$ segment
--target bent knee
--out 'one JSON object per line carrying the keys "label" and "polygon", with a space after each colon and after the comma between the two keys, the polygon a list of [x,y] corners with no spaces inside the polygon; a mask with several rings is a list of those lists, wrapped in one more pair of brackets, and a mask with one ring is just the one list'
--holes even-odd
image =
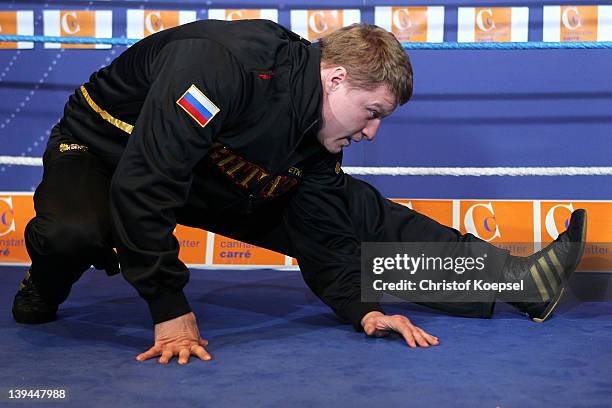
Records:
{"label": "bent knee", "polygon": [[38,254],[72,254],[78,251],[86,251],[104,246],[104,239],[97,223],[78,220],[53,220],[42,217],[36,217],[27,224],[25,232],[26,240],[30,248],[35,250]]}

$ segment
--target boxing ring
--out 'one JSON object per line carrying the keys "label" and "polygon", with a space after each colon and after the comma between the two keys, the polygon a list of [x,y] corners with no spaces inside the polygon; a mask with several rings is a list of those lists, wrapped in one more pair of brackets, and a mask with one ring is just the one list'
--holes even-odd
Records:
{"label": "boxing ring", "polygon": [[[151,9],[175,12],[179,21],[235,16],[238,9],[266,9],[257,16],[273,19],[304,36],[311,35],[308,19],[318,10],[327,25],[364,21],[397,30],[393,16],[407,4],[398,1],[286,2],[282,4],[267,1],[203,2],[184,0],[176,3],[137,1],[6,2],[0,6],[0,51],[0,138],[0,326],[1,339],[0,406],[27,405],[38,401],[10,398],[10,390],[64,389],[68,398],[45,402],[54,406],[291,406],[370,406],[381,403],[405,406],[608,406],[612,400],[612,244],[612,68],[612,2],[598,2],[596,13],[583,1],[522,1],[498,3],[490,16],[502,27],[507,13],[517,21],[505,23],[515,34],[481,29],[477,24],[469,28],[464,17],[477,14],[488,5],[466,1],[449,0],[410,10],[408,14],[426,13],[427,36],[406,29],[400,32],[416,73],[413,99],[386,120],[374,142],[354,144],[344,152],[343,170],[371,183],[384,194],[443,223],[500,245],[509,242],[549,243],[562,228],[572,208],[589,210],[589,251],[554,317],[543,325],[532,323],[505,304],[498,304],[492,320],[450,317],[412,304],[388,304],[387,313],[401,313],[442,340],[439,347],[409,350],[400,338],[372,339],[341,323],[305,286],[293,259],[206,232],[177,227],[182,259],[193,269],[186,291],[214,360],[206,363],[194,359],[186,366],[135,362],[134,357],[151,345],[151,321],[145,304],[122,278],[91,270],[75,285],[56,322],[35,326],[17,325],[10,314],[13,295],[29,264],[23,241],[23,228],[33,213],[31,197],[42,175],[41,157],[52,126],[60,119],[66,98],[94,71],[108,64],[137,39],[131,22]],[[86,35],[62,31],[61,18],[75,11],[91,12],[97,28]],[[581,24],[584,38],[564,37],[564,13],[570,28]],[[3,13],[16,13],[14,32],[7,32]]]}

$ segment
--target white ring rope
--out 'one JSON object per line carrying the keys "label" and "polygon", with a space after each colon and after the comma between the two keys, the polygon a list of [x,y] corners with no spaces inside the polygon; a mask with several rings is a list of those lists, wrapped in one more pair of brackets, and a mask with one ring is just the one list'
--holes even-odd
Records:
{"label": "white ring rope", "polygon": [[398,176],[608,176],[612,175],[612,167],[343,167],[344,171],[350,174],[357,175]]}
{"label": "white ring rope", "polygon": [[[395,176],[612,176],[612,167],[356,167],[348,166],[343,168],[344,172],[354,175]],[[0,165],[37,166],[42,166],[42,158],[37,157],[9,156],[0,156]]]}
{"label": "white ring rope", "polygon": [[42,158],[38,157],[11,156],[0,156],[0,165],[7,165],[30,166],[42,166],[43,164]]}

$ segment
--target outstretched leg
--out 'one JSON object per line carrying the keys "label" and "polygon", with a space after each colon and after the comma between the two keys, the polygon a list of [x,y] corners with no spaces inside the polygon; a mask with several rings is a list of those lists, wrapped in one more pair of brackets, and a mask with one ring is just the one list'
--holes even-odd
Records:
{"label": "outstretched leg", "polygon": [[[496,247],[470,234],[462,234],[457,230],[440,224],[425,216],[382,197],[378,191],[366,183],[348,176],[346,192],[359,236],[362,241],[385,242],[426,242],[447,243],[448,255],[459,256],[474,256],[474,254],[456,252],[457,247],[461,251],[470,251],[469,246],[463,245],[456,247],[455,243],[478,243],[479,251],[484,247],[488,250],[487,275],[493,281],[511,283],[525,281],[525,291],[508,302],[537,322],[543,322],[551,316],[563,293],[565,285],[575,270],[583,254],[586,237],[587,218],[585,210],[576,210],[572,215],[568,229],[546,248],[528,257],[509,256],[508,251]],[[456,315],[471,317],[491,317],[496,300],[509,301],[506,297],[492,295],[486,302],[471,302],[459,297],[453,302],[426,302],[420,304]]]}
{"label": "outstretched leg", "polygon": [[[447,256],[480,256],[481,254],[472,254],[464,252],[470,250],[470,246],[456,244],[477,243],[480,251],[485,246],[487,251],[489,275],[494,279],[498,279],[508,256],[508,251],[494,247],[471,234],[463,234],[407,207],[396,203],[383,197],[376,189],[367,183],[346,175],[346,194],[353,218],[355,227],[362,242],[415,242],[436,243]],[[418,302],[419,304],[457,316],[488,318],[492,315],[496,299],[492,296],[485,302],[472,302],[467,299],[455,299],[451,302]]]}

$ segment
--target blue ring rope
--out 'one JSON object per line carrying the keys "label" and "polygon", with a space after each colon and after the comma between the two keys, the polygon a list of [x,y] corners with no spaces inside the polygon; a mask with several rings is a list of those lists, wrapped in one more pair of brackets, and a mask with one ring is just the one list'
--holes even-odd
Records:
{"label": "blue ring rope", "polygon": [[0,42],[33,42],[75,44],[100,44],[123,45],[131,45],[140,40],[138,39],[116,38],[105,38],[83,37],[68,37],[46,36],[8,35],[0,35]]}
{"label": "blue ring rope", "polygon": [[[401,43],[404,48],[410,50],[516,50],[541,49],[612,49],[612,42],[504,42],[458,43],[454,42],[432,43],[417,42],[413,43]],[[0,35],[0,42],[38,42],[76,44],[93,44],[130,45],[136,43],[140,39],[116,38],[71,37],[36,36],[14,35]]]}
{"label": "blue ring rope", "polygon": [[469,43],[446,42],[440,43],[426,43],[420,42],[418,43],[402,43],[403,48],[411,50],[523,50],[546,49],[612,49],[612,42],[491,42]]}

